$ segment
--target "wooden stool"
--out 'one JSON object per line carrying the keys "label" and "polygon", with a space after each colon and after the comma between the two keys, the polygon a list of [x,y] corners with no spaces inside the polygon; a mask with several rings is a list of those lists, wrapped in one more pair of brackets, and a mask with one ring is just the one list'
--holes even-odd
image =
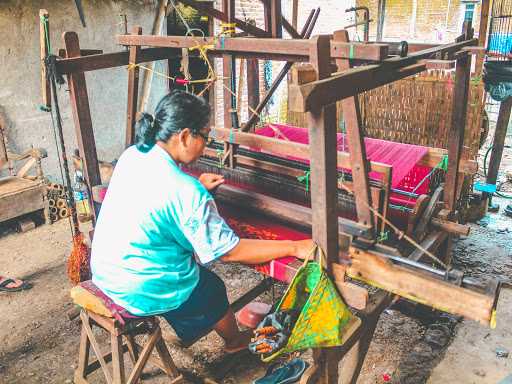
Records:
{"label": "wooden stool", "polygon": [[[87,384],[87,375],[101,368],[108,384],[133,384],[137,383],[142,372],[148,361],[159,368],[171,379],[170,383],[174,384],[183,383],[183,377],[177,369],[163,339],[159,321],[156,317],[151,317],[132,319],[127,319],[124,326],[118,320],[100,315],[82,308],[80,315],[82,326],[78,367],[75,371],[74,380],[75,384]],[[93,326],[97,326],[110,333],[111,345],[111,352],[103,355],[93,332]],[[123,356],[127,350],[134,365],[134,367],[126,381]],[[147,334],[148,339],[143,347],[135,342],[134,335]],[[89,364],[89,356],[91,346],[97,359]],[[112,374],[106,365],[112,360]],[[159,357],[152,356],[152,352],[155,347]],[[123,343],[123,335],[126,340],[126,344]]]}

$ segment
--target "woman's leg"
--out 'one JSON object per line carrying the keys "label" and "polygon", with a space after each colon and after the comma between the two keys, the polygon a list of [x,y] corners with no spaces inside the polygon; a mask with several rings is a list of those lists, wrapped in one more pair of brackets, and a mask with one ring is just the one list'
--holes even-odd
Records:
{"label": "woman's leg", "polygon": [[239,330],[237,322],[233,312],[230,307],[223,318],[215,324],[214,329],[225,341],[225,350],[229,353],[236,352],[247,348],[248,344],[250,343],[253,332],[250,330],[242,332]]}

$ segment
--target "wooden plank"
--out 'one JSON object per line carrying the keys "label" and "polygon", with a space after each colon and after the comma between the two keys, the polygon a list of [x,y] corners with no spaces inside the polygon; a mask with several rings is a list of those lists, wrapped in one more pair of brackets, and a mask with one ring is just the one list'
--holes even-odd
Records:
{"label": "wooden plank", "polygon": [[377,43],[373,44],[352,43],[340,41],[331,41],[331,57],[333,58],[362,60],[381,61],[388,57],[389,45]]}
{"label": "wooden plank", "polygon": [[298,0],[292,0],[292,25],[296,30],[298,26],[298,5]]}
{"label": "wooden plank", "polygon": [[[372,205],[372,197],[370,193],[368,173],[369,168],[366,153],[366,149],[364,141],[364,137],[361,126],[361,116],[357,96],[353,96],[342,100],[343,115],[347,132],[346,136],[350,150],[349,154],[354,184],[354,194],[358,219],[359,223],[373,228],[374,224],[373,215],[370,209]],[[349,42],[348,32],[344,30],[335,31],[333,36],[335,41],[345,42]],[[349,61],[345,59],[336,59],[339,72],[349,69],[351,66]]]}
{"label": "wooden plank", "polygon": [[486,181],[489,184],[496,184],[499,169],[501,161],[510,118],[512,105],[512,97],[508,97],[507,99],[501,102],[498,115],[491,153],[488,169]]}
{"label": "wooden plank", "polygon": [[[434,254],[439,247],[446,239],[448,235],[447,233],[440,231],[434,231],[427,236],[421,243],[422,248]],[[408,258],[414,261],[420,261],[425,254],[421,249],[415,249],[409,256]]]}
{"label": "wooden plank", "polygon": [[[44,9],[40,9],[39,15],[41,20],[40,21],[40,43],[41,77],[42,103],[42,105],[48,109],[52,108],[51,107],[51,92],[50,81],[47,77],[46,67],[45,62],[45,58],[48,56],[49,50],[47,39],[49,39],[49,15],[48,11]],[[44,25],[43,20],[47,21],[46,22],[46,30]]]}
{"label": "wooden plank", "polygon": [[[71,106],[74,119],[76,136],[79,149],[83,164],[83,168],[85,179],[89,189],[93,186],[101,184],[94,134],[90,112],[86,82],[84,73],[79,73],[68,74],[68,83],[70,92]],[[76,57],[80,55],[80,49],[78,37],[75,32],[65,32],[63,36],[68,57]],[[96,218],[96,210],[93,210],[94,218]],[[91,200],[91,207],[93,205]]]}
{"label": "wooden plank", "polygon": [[324,79],[300,86],[293,85],[289,86],[289,98],[290,110],[296,112],[305,112],[320,105],[328,105],[357,94],[418,73],[426,69],[425,59],[429,59],[434,55],[442,55],[457,52],[463,47],[476,44],[477,39],[470,39],[463,42],[448,44],[414,53],[404,58],[396,57],[385,60],[380,64],[369,65],[351,69]]}
{"label": "wooden plank", "polygon": [[[485,49],[486,40],[489,21],[489,11],[491,0],[482,0],[481,5],[480,24],[479,28],[478,43],[479,46]],[[483,55],[477,57],[476,62],[475,68],[475,72],[478,77],[482,72],[484,57]]]}
{"label": "wooden plank", "polygon": [[[351,265],[346,270],[347,275],[354,278],[401,296],[445,312],[461,316],[479,322],[484,325],[489,326],[494,308],[494,297],[474,291],[456,286],[444,281],[437,279],[426,273],[411,270],[404,267],[397,266],[384,258],[370,252],[354,248],[350,248]],[[334,268],[345,268],[340,266]]]}
{"label": "wooden plank", "polygon": [[[235,187],[225,185],[221,185],[216,193],[216,197],[221,203],[243,208],[247,210],[255,211],[260,214],[268,216],[290,224],[296,227],[307,229],[311,227],[313,214],[311,208],[305,207],[261,194],[253,192],[248,192]],[[339,217],[337,226],[337,230],[344,233],[355,236],[365,237],[369,236],[368,228],[361,225],[351,220]],[[336,207],[333,216],[337,218]],[[337,194],[335,191],[334,195],[336,198]]]}
{"label": "wooden plank", "polygon": [[[268,151],[274,154],[300,157],[306,159],[310,159],[310,145],[281,140],[273,138],[237,131],[232,131],[224,128],[212,127],[210,135],[217,141],[230,141],[237,144],[258,150]],[[352,165],[350,161],[350,156],[347,152],[337,151],[337,165],[342,168],[351,169]],[[386,173],[390,171],[391,166],[377,162],[370,162],[370,171],[381,173]]]}
{"label": "wooden plank", "polygon": [[41,210],[45,208],[44,201],[45,197],[45,187],[39,183],[34,183],[33,187],[10,191],[8,194],[3,192],[0,184],[0,222],[6,221],[23,215]]}
{"label": "wooden plank", "polygon": [[[337,170],[336,109],[334,105],[312,109],[307,115],[311,152],[310,156],[311,182],[312,189],[316,192],[311,196],[312,222],[312,236],[315,242],[325,252],[326,272],[332,276],[332,264],[338,259],[337,189]],[[330,36],[325,35],[313,37],[310,52],[310,61],[317,73],[317,79],[323,79],[330,76]],[[334,350],[322,350],[314,359],[319,371],[319,381],[328,384],[338,384],[338,371],[339,357]]]}
{"label": "wooden plank", "polygon": [[[125,147],[129,147],[134,143],[135,133],[135,126],[138,102],[139,78],[140,70],[138,66],[133,66],[128,68],[128,91],[127,116],[125,142]],[[138,46],[129,46],[129,62],[133,64],[137,63],[141,48]],[[132,33],[136,35],[142,35],[142,28],[139,26],[134,26]]]}
{"label": "wooden plank", "polygon": [[464,140],[468,99],[470,77],[471,65],[471,56],[467,54],[462,57],[458,58],[455,79],[455,89],[453,95],[453,105],[451,123],[451,131],[449,135],[448,144],[449,155],[448,160],[448,172],[447,170],[444,198],[446,208],[453,213],[456,208],[458,185],[459,181],[458,172],[460,165]]}
{"label": "wooden plank", "polygon": [[234,37],[226,37],[221,39],[213,37],[207,37],[198,41],[198,37],[176,36],[160,36],[144,35],[140,36],[126,35],[118,35],[117,38],[118,43],[124,45],[136,45],[157,47],[178,48],[189,48],[194,47],[201,43],[209,45],[213,44],[215,49],[224,53],[236,53],[240,58],[245,53],[268,54],[278,54],[283,55],[296,56],[298,60],[307,60],[309,52],[309,43],[299,39],[269,39]]}
{"label": "wooden plank", "polygon": [[[223,61],[222,68],[224,80],[223,81],[223,100],[224,112],[223,114],[224,128],[239,128],[232,125],[238,121],[234,114],[237,114],[236,107],[236,103],[233,99],[234,97],[232,93],[236,93],[235,83],[236,85],[236,70],[234,57],[230,55],[223,55]],[[235,0],[223,0],[222,3],[224,13],[227,17],[226,23],[234,23],[235,15]]]}
{"label": "wooden plank", "polygon": [[[148,70],[145,70],[143,74],[142,85],[142,89],[141,93],[138,107],[138,111],[142,112],[146,110],[147,104],[150,96],[155,63],[154,61],[147,63]],[[158,0],[157,12],[153,24],[151,32],[152,35],[160,35],[163,33],[163,29],[168,1],[169,0]],[[133,34],[136,35],[142,35],[140,34]]]}
{"label": "wooden plank", "polygon": [[282,38],[282,19],[281,4],[281,0],[267,0],[270,2],[271,24],[271,34],[272,38]]}
{"label": "wooden plank", "polygon": [[248,116],[250,116],[254,113],[251,111],[255,110],[260,102],[259,81],[259,61],[256,59],[247,59],[247,94],[248,102],[247,100],[248,108]]}
{"label": "wooden plank", "polygon": [[[118,52],[103,54],[97,54],[85,56],[68,57],[64,59],[57,59],[56,64],[57,73],[58,72],[63,75],[79,72],[85,72],[97,70],[113,68],[128,65],[129,61],[129,51],[121,51],[123,52]],[[175,55],[175,51],[167,48],[141,48],[138,63],[142,63],[166,59]]]}

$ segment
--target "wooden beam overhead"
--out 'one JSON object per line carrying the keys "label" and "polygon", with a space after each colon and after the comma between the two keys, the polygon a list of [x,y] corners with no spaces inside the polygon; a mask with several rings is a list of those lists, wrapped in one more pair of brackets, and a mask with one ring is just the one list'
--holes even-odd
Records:
{"label": "wooden beam overhead", "polygon": [[289,95],[290,110],[297,112],[305,112],[323,105],[328,105],[357,94],[421,72],[426,69],[425,59],[430,59],[432,56],[458,52],[462,47],[474,45],[478,42],[475,38],[460,42],[448,44],[414,53],[404,58],[396,57],[385,60],[381,64],[369,65],[348,70],[325,79],[299,86],[294,85],[290,86]]}
{"label": "wooden beam overhead", "polygon": [[[56,64],[56,68],[59,74],[65,75],[75,73],[92,71],[97,70],[113,68],[128,65],[129,61],[129,51],[121,51],[123,52],[118,52],[102,54],[97,54],[86,56],[70,57],[63,59],[57,59]],[[166,59],[175,55],[174,51],[167,48],[141,48],[138,57],[137,63],[141,63],[159,60]]]}

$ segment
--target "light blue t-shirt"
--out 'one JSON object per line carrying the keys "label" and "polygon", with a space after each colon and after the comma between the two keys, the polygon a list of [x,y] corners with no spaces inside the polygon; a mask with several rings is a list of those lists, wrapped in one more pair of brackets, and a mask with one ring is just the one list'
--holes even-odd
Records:
{"label": "light blue t-shirt", "polygon": [[240,240],[219,215],[212,196],[197,179],[183,172],[164,149],[156,145],[148,152],[143,154],[134,145],[124,152],[117,163],[96,224],[91,254],[92,281],[116,303],[135,315],[151,315],[174,310],[186,301],[198,283],[199,272],[194,253],[202,264],[216,260],[234,248]]}

